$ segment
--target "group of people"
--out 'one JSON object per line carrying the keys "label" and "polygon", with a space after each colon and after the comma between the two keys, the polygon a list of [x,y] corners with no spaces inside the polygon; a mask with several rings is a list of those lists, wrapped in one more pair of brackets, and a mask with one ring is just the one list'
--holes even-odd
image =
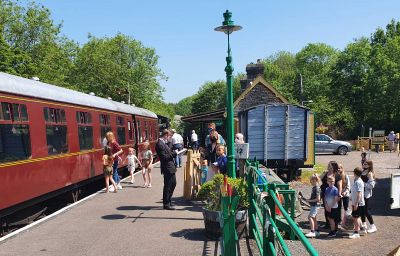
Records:
{"label": "group of people", "polygon": [[[114,134],[111,132],[106,132],[106,141],[104,150],[104,154],[102,158],[103,167],[103,171],[105,179],[106,187],[106,193],[110,192],[109,191],[109,183],[113,184],[112,191],[116,194],[118,189],[122,189],[118,172],[118,165],[122,160],[121,156],[123,152],[122,148],[120,146],[116,140]],[[136,169],[140,168],[143,177],[144,183],[142,187],[146,188],[148,187],[152,187],[151,182],[151,173],[153,161],[153,155],[150,149],[150,146],[148,142],[144,142],[144,149],[141,155],[139,160],[136,155],[134,147],[129,147],[127,156],[123,161],[123,163],[126,163],[131,176],[130,182],[133,184],[135,182],[134,173]]]}
{"label": "group of people", "polygon": [[[351,199],[351,217],[354,223],[354,232],[348,238],[359,238],[361,234],[373,233],[377,231],[369,208],[370,201],[375,183],[375,176],[373,168],[373,162],[367,159],[367,154],[362,151],[361,158],[361,167],[357,167],[353,170],[354,176],[354,181],[352,185],[349,176],[345,174],[343,166],[335,161],[330,161],[326,171],[320,176],[313,174],[309,180],[313,186],[310,199],[305,199],[310,203],[311,209],[308,217],[310,224],[311,231],[305,235],[310,238],[319,237],[320,233],[317,217],[320,202],[322,201],[324,209],[326,224],[325,228],[329,229],[328,237],[336,237],[339,229],[339,225],[349,217],[349,204]],[[368,219],[369,227],[367,227],[366,219]],[[344,211],[342,215],[342,207]]]}
{"label": "group of people", "polygon": [[[177,159],[179,149],[181,148],[179,138],[176,140],[172,139],[174,132],[165,129],[156,144],[156,151],[160,161],[161,167],[161,173],[164,177],[163,200],[163,208],[169,210],[174,210],[171,200],[176,184],[176,179],[175,174],[179,165],[180,165]],[[122,160],[120,156],[122,155],[123,151],[111,131],[106,134],[106,143],[102,160],[106,186],[106,193],[109,193],[109,182],[113,185],[113,191],[116,193],[118,189],[122,189],[118,172],[118,165]],[[140,168],[142,173],[144,182],[143,187],[148,188],[152,187],[151,182],[151,172],[153,165],[153,155],[148,142],[144,142],[144,148],[139,158],[136,155],[133,147],[129,147],[128,154],[123,162],[126,163],[131,176],[131,183],[135,183],[134,173],[136,169]]]}

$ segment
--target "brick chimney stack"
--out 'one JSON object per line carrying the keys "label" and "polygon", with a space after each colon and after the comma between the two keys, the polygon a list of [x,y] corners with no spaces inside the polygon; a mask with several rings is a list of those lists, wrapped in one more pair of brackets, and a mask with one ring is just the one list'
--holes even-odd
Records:
{"label": "brick chimney stack", "polygon": [[252,63],[251,63],[246,66],[246,70],[247,76],[246,78],[240,80],[241,86],[241,92],[245,91],[252,81],[259,75],[263,75],[265,69],[263,64],[260,59],[258,59],[256,64]]}

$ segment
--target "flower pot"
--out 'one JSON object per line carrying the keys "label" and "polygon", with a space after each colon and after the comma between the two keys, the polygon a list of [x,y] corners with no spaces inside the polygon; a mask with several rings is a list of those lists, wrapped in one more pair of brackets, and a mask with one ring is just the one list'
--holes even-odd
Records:
{"label": "flower pot", "polygon": [[[220,226],[219,217],[220,219],[220,212],[218,211],[211,211],[207,209],[203,208],[203,213],[205,228],[205,233],[208,238],[215,239],[220,239],[218,238],[222,236],[222,229]],[[246,226],[248,213],[247,215],[247,209],[243,210],[238,210],[236,214],[236,218],[235,223],[237,234],[240,239],[243,234]]]}

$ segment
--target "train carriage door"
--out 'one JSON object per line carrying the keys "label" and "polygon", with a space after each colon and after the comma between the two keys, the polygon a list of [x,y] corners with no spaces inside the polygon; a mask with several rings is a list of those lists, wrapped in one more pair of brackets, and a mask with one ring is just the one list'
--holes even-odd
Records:
{"label": "train carriage door", "polygon": [[134,115],[132,115],[132,122],[131,126],[133,137],[133,144],[136,151],[136,154],[139,155],[139,150],[138,143],[139,145],[138,134],[138,121],[136,116]]}

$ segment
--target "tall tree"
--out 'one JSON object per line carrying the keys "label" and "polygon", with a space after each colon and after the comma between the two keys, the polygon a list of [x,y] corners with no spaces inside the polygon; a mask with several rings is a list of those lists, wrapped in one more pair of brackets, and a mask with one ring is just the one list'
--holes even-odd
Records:
{"label": "tall tree", "polygon": [[166,78],[157,65],[158,63],[158,57],[153,48],[144,47],[141,42],[122,34],[118,34],[110,38],[98,38],[89,36],[89,40],[82,48],[79,52],[75,61],[75,68],[69,80],[71,84],[79,84],[82,91],[89,92],[93,92],[102,97],[110,97],[114,100],[127,102],[130,93],[130,101],[137,106],[153,109],[158,109],[157,104],[161,103],[163,89],[157,81]]}
{"label": "tall tree", "polygon": [[288,52],[280,51],[264,59],[265,72],[264,76],[266,80],[272,84],[274,88],[280,92],[283,96],[291,102],[298,102],[299,96],[299,82],[297,78],[298,76],[296,66],[296,60],[294,55]]}

